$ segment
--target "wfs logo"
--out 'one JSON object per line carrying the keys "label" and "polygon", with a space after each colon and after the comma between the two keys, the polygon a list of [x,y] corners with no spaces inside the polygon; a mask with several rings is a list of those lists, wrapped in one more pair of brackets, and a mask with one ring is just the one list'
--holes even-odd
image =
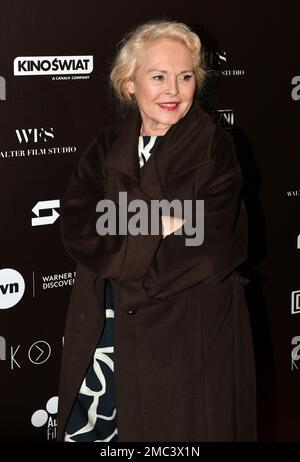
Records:
{"label": "wfs logo", "polygon": [[26,57],[18,57],[14,59],[14,75],[18,76],[39,75],[77,74],[90,74],[93,70],[93,56],[89,55],[83,56],[42,56],[36,57],[32,56]]}
{"label": "wfs logo", "polygon": [[212,51],[206,51],[205,54],[205,62],[209,64],[211,68],[212,67],[216,67],[220,65],[220,64],[227,63],[227,60],[226,51],[214,51],[210,50]]}
{"label": "wfs logo", "polygon": [[[33,218],[32,219],[32,226],[38,226],[52,224],[56,221],[59,216],[59,215],[55,209],[60,207],[60,200],[51,200],[47,201],[40,201],[32,208],[32,212],[37,216]],[[46,216],[40,215],[43,210],[48,210],[52,211]]]}
{"label": "wfs logo", "polygon": [[4,77],[2,76],[0,76],[0,102],[2,99],[2,101],[6,100],[6,81]]}
{"label": "wfs logo", "polygon": [[291,343],[293,345],[295,345],[291,353],[291,370],[293,371],[294,369],[298,370],[298,365],[295,363],[299,361],[300,357],[300,336],[294,336]]}
{"label": "wfs logo", "polygon": [[39,428],[46,426],[47,436],[47,440],[55,440],[57,437],[57,423],[58,401],[58,396],[53,396],[55,397],[50,398],[46,404],[46,409],[40,409],[34,412],[31,418],[31,422],[34,427]]}
{"label": "wfs logo", "polygon": [[54,129],[52,128],[30,128],[28,129],[17,129],[15,130],[17,137],[18,140],[20,144],[25,143],[33,142],[34,143],[43,142],[47,142],[50,140],[54,140]]}
{"label": "wfs logo", "polygon": [[292,291],[291,294],[291,314],[295,314],[300,313],[300,290],[296,290],[298,291]]}
{"label": "wfs logo", "polygon": [[291,82],[294,87],[293,88],[291,94],[293,100],[296,101],[300,100],[300,76],[295,76],[292,78],[292,82]]}
{"label": "wfs logo", "polygon": [[25,289],[25,283],[24,279],[21,274],[17,271],[9,268],[4,269],[0,270],[0,309],[5,309],[10,308],[14,306],[22,299]]}

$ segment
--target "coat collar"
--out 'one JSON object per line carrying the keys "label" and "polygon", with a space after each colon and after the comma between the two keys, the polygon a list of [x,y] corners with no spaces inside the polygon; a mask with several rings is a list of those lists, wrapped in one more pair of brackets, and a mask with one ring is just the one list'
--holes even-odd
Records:
{"label": "coat collar", "polygon": [[[215,127],[215,125],[208,114],[202,109],[197,101],[194,101],[186,115],[175,124],[171,126],[161,140],[154,148],[152,154],[143,169],[147,170],[147,164],[151,165],[155,161],[155,167],[159,175],[159,179],[162,185],[194,169],[209,159],[210,147]],[[141,175],[138,157],[138,139],[142,122],[140,111],[136,109],[119,125],[117,138],[112,145],[108,155],[104,161],[105,166],[128,176],[139,185],[141,181]]]}

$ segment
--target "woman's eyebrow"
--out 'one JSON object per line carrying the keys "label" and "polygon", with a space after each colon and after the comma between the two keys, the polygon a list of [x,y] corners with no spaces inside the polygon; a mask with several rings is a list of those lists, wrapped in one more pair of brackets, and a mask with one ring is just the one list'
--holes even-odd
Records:
{"label": "woman's eyebrow", "polygon": [[167,73],[167,71],[163,70],[155,69],[151,69],[147,71],[150,72],[154,72],[154,71],[163,73]]}
{"label": "woman's eyebrow", "polygon": [[[150,72],[157,71],[155,72],[167,73],[167,71],[158,69],[150,69],[147,71],[148,73]],[[194,72],[194,71],[190,69],[188,70],[184,70],[179,73],[179,74],[189,72]]]}

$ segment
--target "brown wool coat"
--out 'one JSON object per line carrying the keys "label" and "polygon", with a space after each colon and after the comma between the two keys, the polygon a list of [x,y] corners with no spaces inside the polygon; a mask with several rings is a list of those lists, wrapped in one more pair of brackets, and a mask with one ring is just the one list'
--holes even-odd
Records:
{"label": "brown wool coat", "polygon": [[[62,200],[61,219],[61,234],[66,250],[77,263],[77,273],[72,291],[66,324],[59,395],[58,440],[62,441],[66,422],[103,328],[104,318],[104,280],[108,277],[112,281],[114,293],[115,325],[114,354],[118,427],[120,442],[157,442],[256,441],[256,401],[254,359],[250,326],[244,291],[245,280],[236,269],[247,259],[247,216],[241,195],[242,177],[231,138],[224,129],[217,127],[198,103],[194,102],[187,114],[168,130],[140,172],[137,149],[141,123],[139,110],[133,111],[122,123],[103,128],[81,159]],[[118,191],[126,191],[129,199],[143,199],[149,203],[151,199],[204,199],[204,243],[199,246],[185,246],[185,235],[172,234],[163,239],[161,234],[139,236],[99,236],[96,231],[96,221],[101,214],[95,210],[97,202],[104,198],[112,199],[118,206]]]}

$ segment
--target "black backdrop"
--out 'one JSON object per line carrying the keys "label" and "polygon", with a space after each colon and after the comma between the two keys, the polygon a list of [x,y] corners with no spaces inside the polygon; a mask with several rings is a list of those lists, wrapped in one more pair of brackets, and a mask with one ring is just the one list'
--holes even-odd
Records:
{"label": "black backdrop", "polygon": [[[266,4],[256,1],[198,2],[188,4],[181,1],[153,0],[148,3],[129,0],[125,2],[34,0],[25,1],[1,0],[0,7],[0,171],[1,195],[0,334],[1,396],[0,394],[0,441],[55,441],[58,381],[66,311],[74,276],[75,263],[65,253],[59,237],[59,200],[81,155],[100,127],[119,117],[107,84],[109,66],[119,40],[128,29],[151,18],[165,18],[186,22],[199,33],[205,47],[207,64],[213,70],[202,95],[202,105],[217,122],[225,126],[234,138],[245,179],[245,195],[249,214],[250,234],[250,260],[245,270],[251,278],[247,291],[257,356],[259,437],[263,441],[300,441],[300,406],[298,395],[300,380],[299,346],[300,342],[300,282],[299,278],[300,230],[299,214],[300,182],[299,132],[300,76],[298,41],[298,22],[300,7],[288,2]],[[44,58],[42,74],[29,75],[28,70],[33,58],[47,57],[65,59],[74,66],[70,73],[45,74],[48,58]],[[14,64],[23,75],[16,75]],[[90,69],[85,70],[88,61]]]}

